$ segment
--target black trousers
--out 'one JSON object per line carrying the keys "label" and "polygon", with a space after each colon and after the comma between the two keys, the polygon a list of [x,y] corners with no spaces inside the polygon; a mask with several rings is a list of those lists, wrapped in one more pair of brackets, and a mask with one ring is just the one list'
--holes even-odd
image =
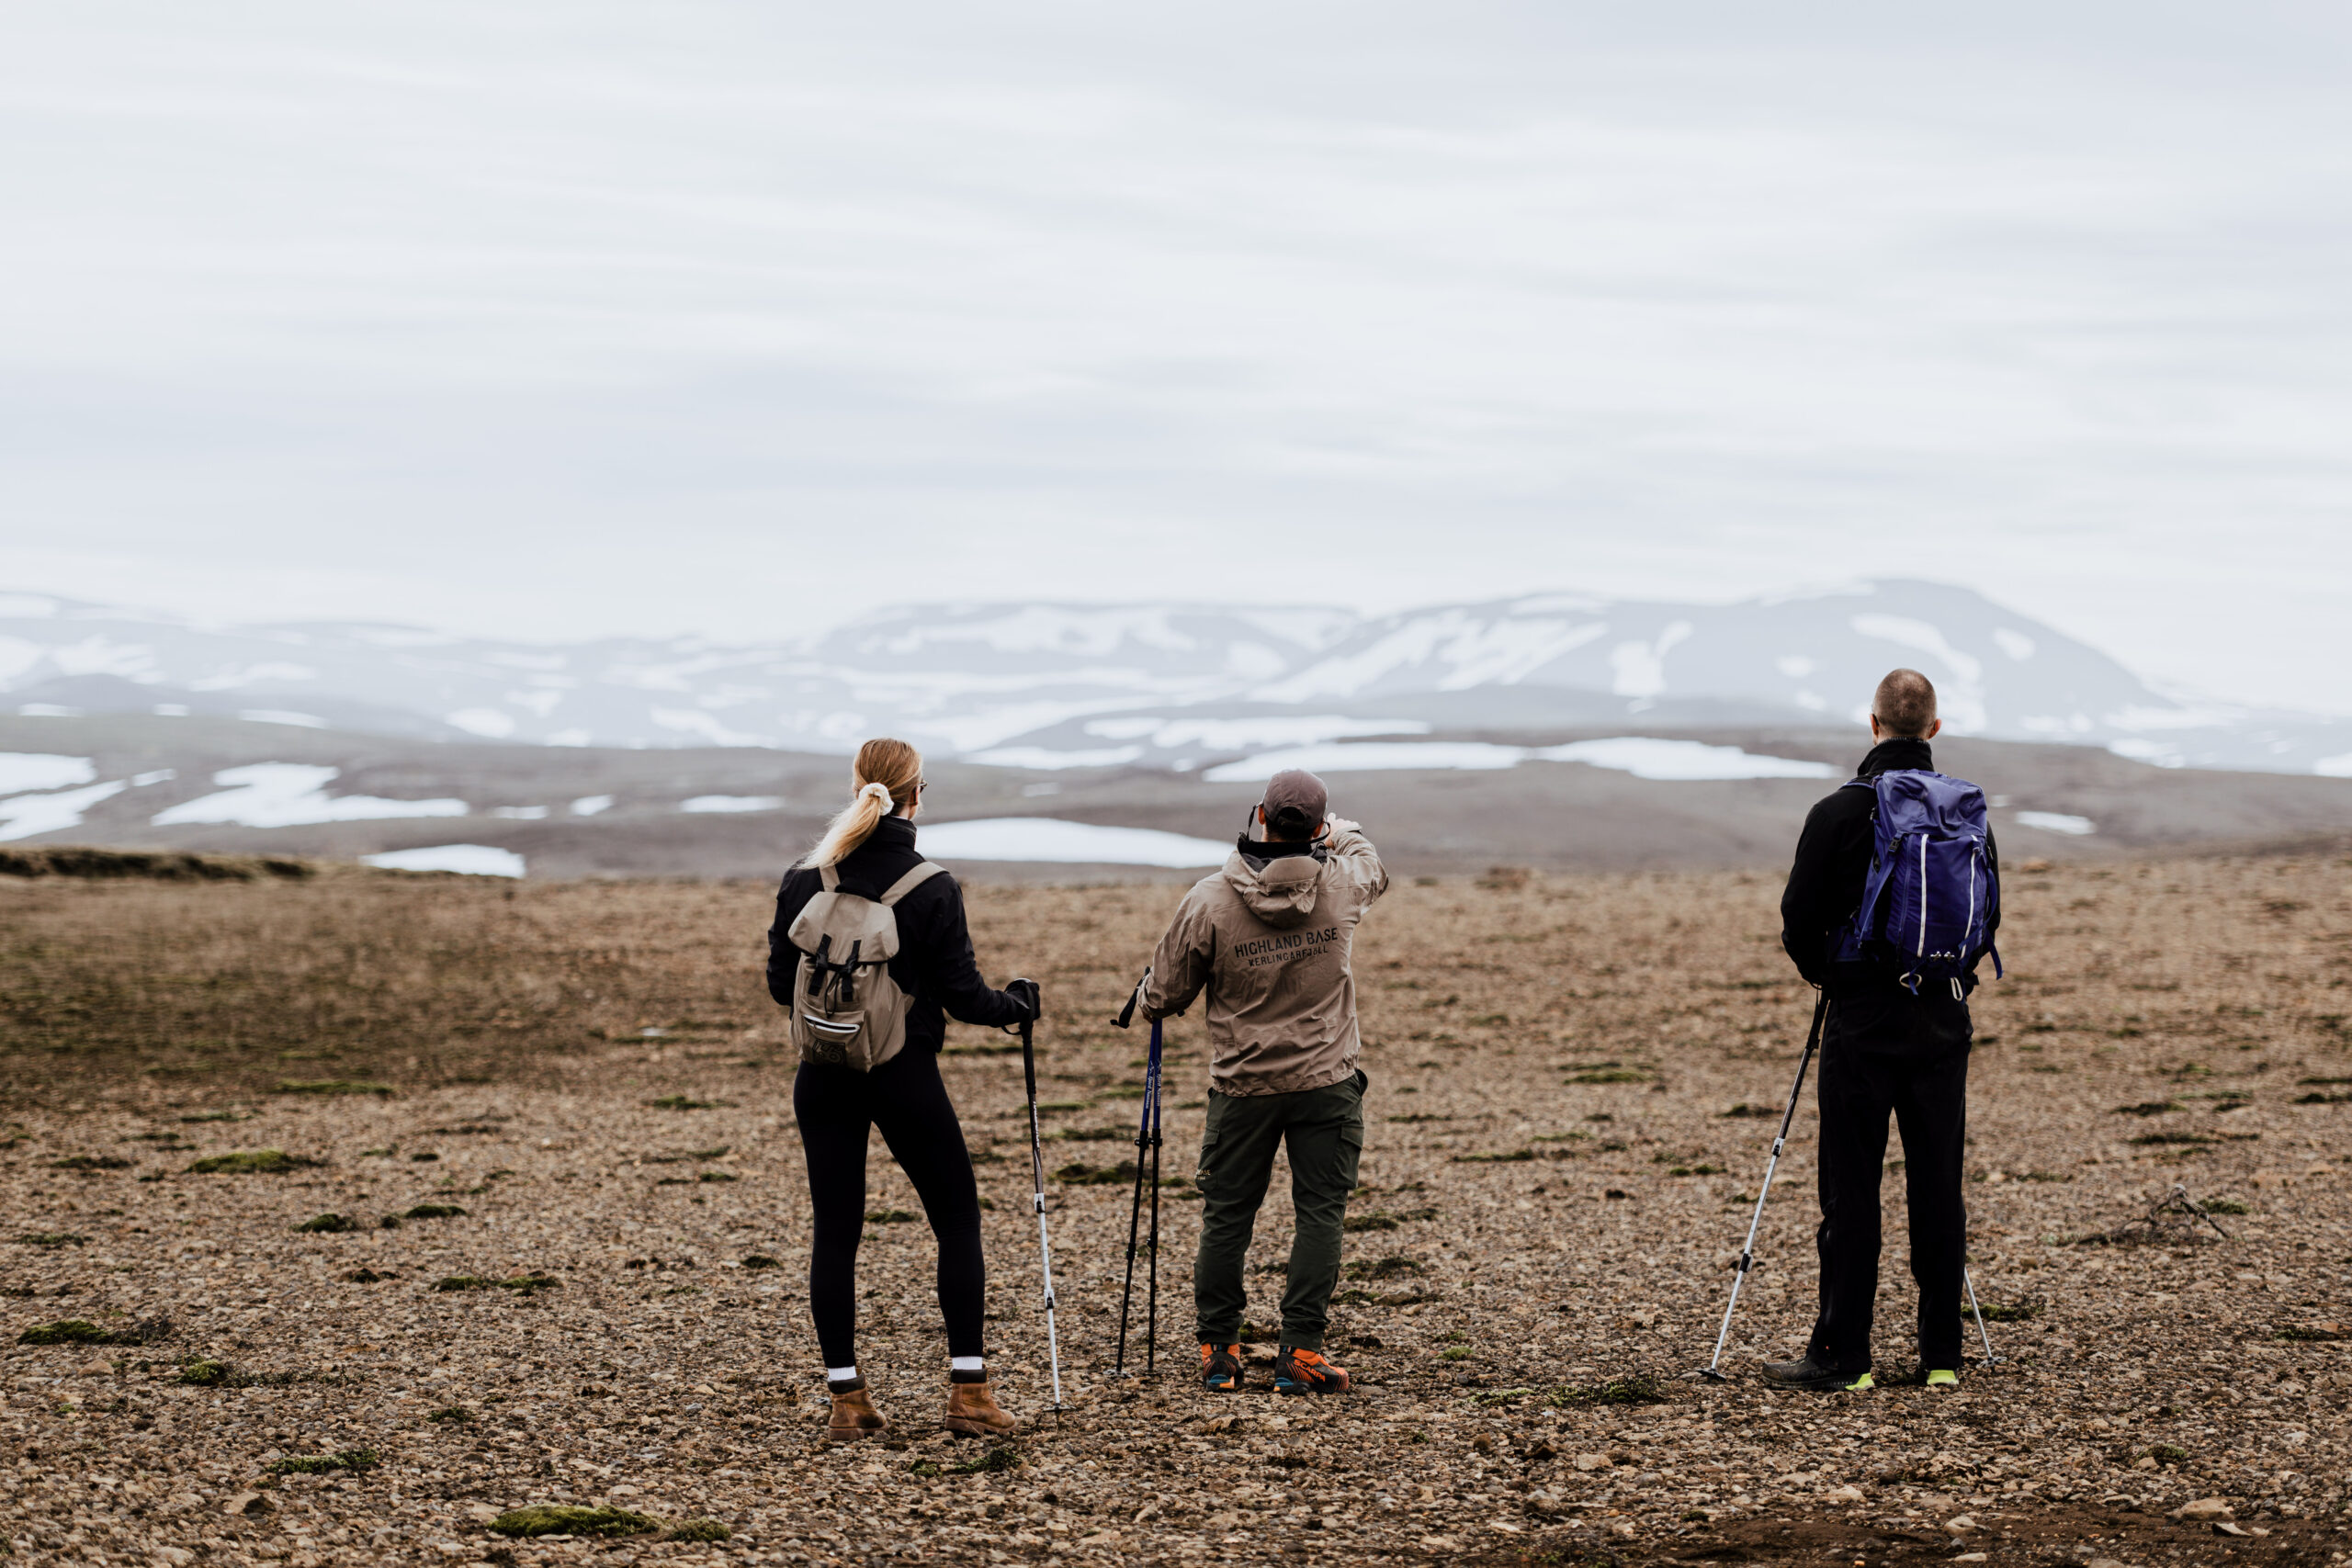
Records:
{"label": "black trousers", "polygon": [[914,1186],[938,1245],[937,1290],[951,1356],[982,1355],[985,1271],[976,1179],[959,1122],[931,1050],[915,1045],[868,1074],[844,1066],[803,1063],[794,1084],[794,1106],[803,1146],[815,1220],[808,1289],[812,1316],[827,1367],[854,1363],[854,1274],[865,1213],[868,1126],[878,1128],[892,1156]]}
{"label": "black trousers", "polygon": [[1882,1239],[1880,1193],[1891,1113],[1900,1132],[1905,1158],[1912,1274],[1918,1287],[1917,1342],[1923,1370],[1959,1369],[1962,1341],[1961,1306],[1966,1240],[1962,1179],[1971,1025],[1966,1003],[1948,994],[1917,996],[1894,989],[1832,998],[1825,1023],[1819,1077],[1820,1308],[1807,1351],[1815,1365],[1857,1373],[1871,1368],[1871,1335]]}

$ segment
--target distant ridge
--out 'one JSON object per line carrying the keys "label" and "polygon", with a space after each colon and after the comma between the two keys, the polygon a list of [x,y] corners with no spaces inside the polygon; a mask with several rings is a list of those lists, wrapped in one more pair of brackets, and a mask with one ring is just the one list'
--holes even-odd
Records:
{"label": "distant ridge", "polygon": [[748,746],[834,753],[876,732],[900,733],[933,750],[1005,765],[1198,768],[1274,747],[1385,735],[1842,725],[1856,722],[1877,677],[1894,663],[1916,664],[1938,682],[1949,728],[1960,735],[2093,745],[2155,764],[2352,774],[2352,723],[2188,701],[2158,691],[2100,651],[1962,587],[1885,580],[1723,605],[1625,601],[1555,592],[1366,616],[1316,607],[980,603],[892,608],[798,641],[741,646],[692,638],[606,638],[554,646],[455,637],[400,626],[332,622],[220,627],[36,593],[0,594],[0,691],[18,713],[198,713],[419,739],[619,747]]}

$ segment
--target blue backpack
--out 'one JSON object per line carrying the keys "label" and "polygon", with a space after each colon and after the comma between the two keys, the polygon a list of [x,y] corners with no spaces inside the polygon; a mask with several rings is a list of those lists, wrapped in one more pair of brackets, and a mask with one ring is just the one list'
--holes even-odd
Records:
{"label": "blue backpack", "polygon": [[1922,980],[1949,981],[1956,997],[1962,995],[1962,979],[1984,953],[1991,953],[1998,977],[2002,964],[1987,931],[1999,900],[1998,880],[1990,860],[1985,796],[1973,783],[1925,770],[1893,770],[1844,786],[1873,791],[1873,854],[1860,905],[1838,938],[1833,956],[1837,962],[1873,961],[1894,967],[1902,983],[1916,995]]}

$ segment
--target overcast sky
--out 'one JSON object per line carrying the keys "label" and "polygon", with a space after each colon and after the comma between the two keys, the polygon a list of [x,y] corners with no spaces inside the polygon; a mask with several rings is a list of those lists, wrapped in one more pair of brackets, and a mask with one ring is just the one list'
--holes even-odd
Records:
{"label": "overcast sky", "polygon": [[2352,9],[2337,5],[1979,4],[1935,20],[1910,6],[1207,6],[335,3],[76,3],[0,14],[0,583],[235,619],[362,615],[548,638],[630,630],[767,637],[909,598],[1320,600],[1372,609],[1542,588],[1721,599],[1871,574],[1970,583],[2165,678],[2222,694],[2351,712],[2352,626]]}

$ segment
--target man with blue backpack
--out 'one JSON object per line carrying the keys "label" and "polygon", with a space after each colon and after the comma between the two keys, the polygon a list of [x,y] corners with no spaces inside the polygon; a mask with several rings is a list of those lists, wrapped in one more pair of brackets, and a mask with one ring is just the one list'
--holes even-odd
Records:
{"label": "man with blue backpack", "polygon": [[2000,919],[1997,860],[1982,792],[1974,784],[1935,773],[1928,741],[1940,730],[1933,685],[1918,671],[1898,668],[1878,684],[1870,716],[1874,744],[1854,780],[1814,806],[1802,833],[1782,901],[1783,945],[1804,978],[1822,990],[1815,1024],[1819,1040],[1820,1307],[1804,1358],[1763,1366],[1769,1382],[1808,1390],[1859,1390],[1872,1387],[1871,1338],[1881,1243],[1880,1193],[1890,1114],[1900,1129],[1905,1161],[1912,1272],[1918,1288],[1920,1368],[1928,1387],[1956,1387],[1961,1359],[1966,1219],[1962,1181],[1972,1028],[1967,1000],[1979,960],[1990,953]]}

